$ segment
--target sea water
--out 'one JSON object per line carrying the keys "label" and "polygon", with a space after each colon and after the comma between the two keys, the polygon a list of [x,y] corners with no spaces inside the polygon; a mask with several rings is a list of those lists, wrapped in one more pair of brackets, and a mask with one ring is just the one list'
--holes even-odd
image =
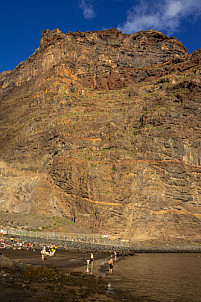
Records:
{"label": "sea water", "polygon": [[125,257],[115,263],[113,273],[108,282],[108,290],[112,292],[114,289],[123,291],[123,296],[122,300],[127,301],[136,301],[179,302],[201,302],[201,254],[197,253],[156,253],[158,254],[151,253],[144,253]]}

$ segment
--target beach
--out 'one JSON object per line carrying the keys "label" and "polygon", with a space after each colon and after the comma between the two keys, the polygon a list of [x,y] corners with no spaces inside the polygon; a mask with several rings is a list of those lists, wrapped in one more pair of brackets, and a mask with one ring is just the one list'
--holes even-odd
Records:
{"label": "beach", "polygon": [[[100,263],[103,263],[108,255],[96,252],[94,254],[94,262],[92,272],[86,274],[86,260],[90,258],[90,252],[85,251],[79,252],[66,250],[61,248],[57,249],[55,256],[51,257],[47,256],[43,262],[40,253],[40,248],[32,249],[23,249],[21,250],[10,248],[0,250],[3,256],[11,260],[15,265],[11,268],[2,268],[0,274],[1,274],[0,283],[1,288],[0,297],[2,301],[86,301],[118,301],[118,297],[108,291],[106,277],[99,273]],[[103,262],[99,262],[102,258]]]}
{"label": "beach", "polygon": [[[146,301],[141,295],[136,297],[136,288],[131,294],[131,298],[129,289],[133,288],[133,281],[135,277],[135,271],[138,277],[145,261],[137,267],[135,267],[140,259],[150,259],[151,263],[166,254],[168,258],[161,259],[176,259],[177,256],[171,257],[167,254],[173,255],[186,254],[196,254],[201,252],[201,247],[200,242],[171,241],[165,242],[154,241],[137,243],[132,249],[122,250],[117,250],[117,261],[114,261],[114,272],[109,276],[109,266],[108,262],[113,252],[113,246],[108,249],[104,246],[93,245],[79,242],[75,244],[65,243],[69,248],[58,245],[62,242],[56,241],[57,246],[55,256],[46,256],[44,261],[42,260],[41,253],[42,248],[45,244],[47,251],[51,248],[51,243],[38,241],[33,238],[13,238],[9,236],[4,237],[1,242],[0,257],[4,257],[13,263],[10,268],[6,267],[0,267],[0,287],[1,285],[0,297],[2,301],[87,301],[123,301]],[[87,260],[90,260],[92,251],[94,255],[93,269],[87,269]],[[130,271],[124,276],[127,266]],[[150,290],[145,288],[145,293],[149,294]],[[192,257],[187,256],[186,260],[192,260]],[[163,262],[155,267],[162,267]],[[151,256],[137,257],[140,255],[149,255]],[[127,278],[131,273],[131,279]],[[146,282],[142,284],[149,284],[146,279]],[[23,243],[22,248],[19,242]],[[169,273],[172,274],[172,268]],[[140,285],[140,289],[144,288]],[[137,284],[136,279],[134,284]]]}

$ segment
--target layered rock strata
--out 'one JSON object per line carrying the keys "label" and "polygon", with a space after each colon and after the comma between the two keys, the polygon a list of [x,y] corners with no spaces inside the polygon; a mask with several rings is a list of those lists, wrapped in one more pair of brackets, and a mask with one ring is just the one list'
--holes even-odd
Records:
{"label": "layered rock strata", "polygon": [[189,55],[183,44],[173,37],[169,38],[157,31],[140,32],[130,35],[123,34],[115,29],[96,32],[62,34],[58,29],[52,31],[46,30],[42,33],[40,46],[28,60],[19,64],[14,71],[5,72],[0,75],[0,126],[1,154],[0,169],[1,181],[0,210],[64,216],[78,224],[87,226],[90,230],[119,238],[132,240],[169,237],[200,238],[201,224],[201,161],[201,98],[200,64],[201,50]]}

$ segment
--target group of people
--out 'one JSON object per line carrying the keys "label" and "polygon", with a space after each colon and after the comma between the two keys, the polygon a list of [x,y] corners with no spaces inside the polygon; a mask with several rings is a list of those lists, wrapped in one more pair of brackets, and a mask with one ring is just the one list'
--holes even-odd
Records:
{"label": "group of people", "polygon": [[[21,239],[12,237],[11,238],[3,237],[5,238],[0,238],[0,249],[12,249],[21,250],[23,249],[35,251],[35,247],[36,248],[33,244],[34,243],[26,242],[22,241]],[[41,251],[42,260],[45,260],[46,256],[55,256],[55,254],[57,249],[58,248],[54,245],[46,249],[46,248],[44,245]]]}
{"label": "group of people", "polygon": [[41,256],[43,261],[45,260],[47,256],[55,256],[56,251],[57,247],[54,245],[52,246],[48,249],[46,251],[46,247],[44,245],[41,251]]}
{"label": "group of people", "polygon": [[[114,265],[114,261],[116,261],[117,257],[117,252],[116,254],[115,250],[113,250],[112,254],[108,262],[109,266],[109,274],[112,274]],[[90,259],[85,261],[87,262],[87,263],[86,272],[87,273],[91,273],[93,268],[94,256],[92,252],[90,255]]]}
{"label": "group of people", "polygon": [[7,249],[18,249],[16,250],[28,249],[26,250],[32,249],[34,252],[34,245],[31,243],[22,241],[21,239],[12,237],[10,238],[4,237],[0,239],[0,248]]}
{"label": "group of people", "polygon": [[[22,249],[23,247],[27,249],[28,251],[31,247],[33,250],[33,244],[25,242],[23,242],[19,239],[11,238],[10,239],[11,244],[7,243],[3,238],[1,238],[0,241],[0,248],[7,248]],[[44,245],[40,253],[43,261],[45,260],[47,256],[55,256],[55,254],[57,249],[58,248],[54,245],[46,249],[46,245],[45,247]],[[109,274],[113,274],[114,260],[116,260],[117,254],[113,248],[111,257],[110,258],[108,262],[109,266]],[[91,252],[89,260],[86,260],[87,264],[86,272],[88,273],[92,273],[94,260],[94,256],[92,252]],[[1,232],[1,237],[4,237],[3,236],[3,229],[1,229],[0,234]]]}

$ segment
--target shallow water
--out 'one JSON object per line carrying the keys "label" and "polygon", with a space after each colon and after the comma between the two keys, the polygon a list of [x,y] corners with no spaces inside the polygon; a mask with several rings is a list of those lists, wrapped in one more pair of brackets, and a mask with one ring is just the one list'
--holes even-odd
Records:
{"label": "shallow water", "polygon": [[176,254],[166,253],[162,254],[141,254],[133,256],[124,257],[121,261],[115,263],[113,274],[108,283],[108,290],[118,289],[123,290],[125,301],[137,301],[184,302],[201,302],[201,254],[195,253]]}

